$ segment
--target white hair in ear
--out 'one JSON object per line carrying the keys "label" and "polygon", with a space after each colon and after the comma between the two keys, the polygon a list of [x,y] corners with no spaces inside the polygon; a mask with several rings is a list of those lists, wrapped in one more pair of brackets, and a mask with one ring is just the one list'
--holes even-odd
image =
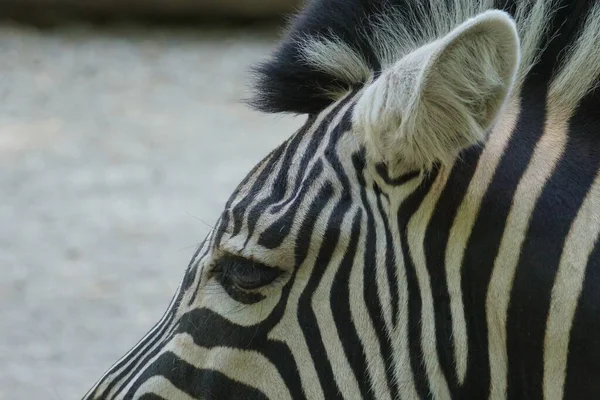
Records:
{"label": "white hair in ear", "polygon": [[353,116],[355,130],[362,136],[370,156],[387,163],[413,169],[429,169],[434,163],[450,164],[461,150],[482,141],[501,110],[514,84],[519,62],[519,39],[514,20],[504,12],[495,10],[485,12],[464,22],[444,37],[419,48],[403,57],[387,69],[371,84],[365,90],[356,104]]}

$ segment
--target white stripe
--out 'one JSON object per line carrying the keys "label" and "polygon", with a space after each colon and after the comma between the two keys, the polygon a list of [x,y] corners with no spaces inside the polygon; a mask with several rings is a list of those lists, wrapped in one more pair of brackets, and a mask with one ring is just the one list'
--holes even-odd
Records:
{"label": "white stripe", "polygon": [[587,195],[572,225],[566,240],[553,288],[546,330],[544,354],[544,377],[543,381],[544,399],[563,399],[570,334],[585,277],[586,268],[589,258],[600,235],[600,174],[598,174],[593,185]]}
{"label": "white stripe", "polygon": [[391,400],[386,378],[386,371],[382,356],[387,356],[380,353],[378,337],[376,333],[368,310],[366,306],[367,302],[364,296],[364,269],[374,267],[365,265],[364,260],[366,237],[366,225],[367,215],[363,211],[361,221],[361,229],[359,241],[354,262],[351,268],[349,287],[351,288],[350,297],[350,303],[351,319],[355,327],[355,329],[363,345],[369,373],[372,379],[371,388],[374,398],[381,399]]}
{"label": "white stripe", "polygon": [[314,294],[312,304],[328,359],[332,361],[332,368],[335,380],[343,398],[346,399],[360,399],[360,391],[357,380],[346,357],[345,352],[340,337],[340,333],[337,329],[331,306],[331,293],[334,280],[343,259],[348,250],[352,220],[355,213],[349,212],[346,216],[344,222],[340,228],[340,238],[332,257],[331,261],[326,269],[321,281]]}
{"label": "white stripe", "polygon": [[552,114],[552,107],[548,107],[553,117],[545,123],[545,131],[535,148],[532,158],[517,187],[506,223],[490,281],[486,303],[486,312],[488,328],[489,358],[491,372],[491,398],[504,398],[507,387],[507,374],[506,323],[511,291],[515,274],[519,260],[521,248],[524,241],[533,211],[547,181],[551,176],[564,150],[566,142],[567,118],[562,118]]}
{"label": "white stripe", "polygon": [[416,213],[411,218],[407,228],[407,236],[410,252],[415,269],[422,303],[421,316],[421,344],[424,362],[431,393],[434,399],[446,400],[451,398],[449,387],[441,367],[437,351],[437,342],[435,322],[435,311],[429,273],[427,269],[424,245],[426,231],[447,177],[447,171],[442,169]]}
{"label": "white stripe", "polygon": [[162,376],[154,376],[143,383],[138,389],[133,397],[134,400],[138,399],[147,393],[152,393],[164,399],[191,400],[196,400],[176,387],[167,379]]}
{"label": "white stripe", "polygon": [[[398,386],[403,399],[417,399],[418,395],[416,390],[414,376],[411,366],[408,327],[409,316],[408,307],[408,288],[404,257],[401,245],[401,239],[400,235],[404,235],[404,228],[399,228],[397,218],[392,218],[389,220],[391,232],[393,236],[394,253],[396,257],[396,265],[403,267],[397,269],[397,285],[399,305],[397,325],[391,334],[393,351],[394,353],[395,375]],[[402,204],[418,187],[422,182],[422,176],[412,180],[404,185],[394,188],[393,196],[390,196],[390,210],[399,210]]]}
{"label": "white stripe", "polygon": [[[131,356],[135,353],[137,355],[142,355],[141,359],[143,359],[143,355],[152,350],[149,343],[142,345],[147,338],[150,343],[152,337],[156,336],[163,328],[167,331],[166,321],[172,310],[179,295],[179,291],[181,290],[181,284],[180,284],[166,311],[158,322],[143,338],[139,340],[137,344],[132,348],[123,356],[116,361],[111,368],[107,370],[97,382],[86,394],[84,398],[90,395],[95,391],[99,394],[103,393],[112,382],[112,380],[123,371],[129,370],[127,377],[136,366],[132,364],[135,357],[133,357],[129,360],[120,368],[116,370],[113,368],[123,360]],[[111,393],[118,389],[120,385],[115,385]],[[161,342],[159,339],[159,345]]]}
{"label": "white stripe", "polygon": [[184,361],[199,368],[218,371],[233,380],[258,390],[265,394],[267,398],[284,400],[291,399],[291,395],[276,367],[266,358],[262,355],[253,351],[244,350],[222,347],[206,348],[195,344],[192,336],[184,332],[175,336],[167,350],[171,351],[178,357]]}
{"label": "white stripe", "polygon": [[[102,398],[107,398],[117,400],[122,400],[128,392],[133,386],[134,384],[139,383],[136,381],[136,377],[139,378],[139,375],[144,374],[145,368],[153,364],[164,352],[164,348],[159,351],[151,358],[148,361],[140,371],[137,376],[133,376],[129,383],[124,387],[119,385],[111,391],[109,395]],[[121,392],[116,397],[114,394],[117,390]],[[160,346],[163,344],[161,340],[158,345]],[[166,346],[173,342],[171,341]]]}
{"label": "white stripe", "polygon": [[[390,283],[388,278],[386,262],[387,244],[383,218],[388,219],[388,215],[381,215],[377,202],[377,196],[374,190],[366,190],[367,201],[372,211],[373,221],[375,227],[375,263],[373,266],[375,269],[377,293],[381,306],[382,316],[385,323],[385,329],[390,332],[393,328],[392,320],[393,314]],[[374,176],[367,172],[364,176],[366,187],[373,187]],[[382,198],[382,209],[385,209],[384,200],[386,199]]]}
{"label": "white stripe", "polygon": [[447,282],[450,299],[457,378],[462,385],[466,376],[468,353],[468,340],[462,295],[461,275],[464,253],[480,208],[483,197],[489,186],[510,138],[513,133],[519,113],[517,101],[513,99],[507,105],[502,119],[498,121],[481,155],[475,172],[463,201],[458,210],[450,232],[445,259]]}
{"label": "white stripe", "polygon": [[[317,244],[324,240],[322,226],[318,221],[312,234],[310,247],[314,251],[309,251],[303,265],[298,268],[294,285],[290,291],[283,317],[271,331],[268,339],[279,340],[287,344],[294,358],[295,363],[300,367],[299,372],[306,397],[313,399],[324,399],[324,394],[318,378],[310,352],[298,320],[298,306],[299,300],[312,273],[318,254],[314,249],[318,248]],[[352,103],[348,103],[343,106],[334,117],[327,129],[334,130]],[[307,218],[306,213],[310,211],[308,206],[301,207],[294,223],[294,227],[299,227],[302,221]],[[314,187],[310,194],[306,197],[304,202],[307,206],[319,192],[319,185],[313,185]],[[335,202],[332,200],[322,212],[323,216],[329,215]],[[291,232],[288,239],[292,244],[298,234],[297,230]],[[260,259],[264,259],[268,256],[266,251]]]}

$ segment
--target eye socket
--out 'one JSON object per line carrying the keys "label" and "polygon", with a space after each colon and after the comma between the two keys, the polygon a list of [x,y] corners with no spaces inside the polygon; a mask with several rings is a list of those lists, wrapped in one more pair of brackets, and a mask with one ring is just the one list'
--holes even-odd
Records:
{"label": "eye socket", "polygon": [[217,276],[223,285],[232,285],[243,290],[254,290],[272,283],[275,279],[281,275],[282,271],[278,268],[270,267],[258,262],[237,256],[227,255],[220,258],[217,263],[215,269]]}

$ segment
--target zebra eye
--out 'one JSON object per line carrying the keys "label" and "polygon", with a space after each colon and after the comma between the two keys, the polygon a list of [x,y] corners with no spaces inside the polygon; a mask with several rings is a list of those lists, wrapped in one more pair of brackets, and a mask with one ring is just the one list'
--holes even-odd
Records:
{"label": "zebra eye", "polygon": [[220,276],[221,283],[225,285],[233,285],[238,288],[244,290],[254,290],[272,283],[282,272],[280,269],[264,265],[255,261],[232,255],[227,255],[219,260],[216,269]]}

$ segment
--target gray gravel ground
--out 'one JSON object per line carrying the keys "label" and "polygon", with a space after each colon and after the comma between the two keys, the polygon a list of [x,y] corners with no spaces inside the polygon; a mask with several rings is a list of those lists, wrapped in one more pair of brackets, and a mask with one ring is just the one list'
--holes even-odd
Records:
{"label": "gray gravel ground", "polygon": [[277,39],[273,31],[201,31],[131,28],[100,30],[80,27],[41,32],[31,28],[0,26],[0,261],[0,399],[79,399],[108,366],[133,345],[162,314],[195,247],[208,232],[208,224],[214,222],[231,191],[252,166],[300,125],[301,120],[257,114],[241,104],[249,65],[265,56]]}

